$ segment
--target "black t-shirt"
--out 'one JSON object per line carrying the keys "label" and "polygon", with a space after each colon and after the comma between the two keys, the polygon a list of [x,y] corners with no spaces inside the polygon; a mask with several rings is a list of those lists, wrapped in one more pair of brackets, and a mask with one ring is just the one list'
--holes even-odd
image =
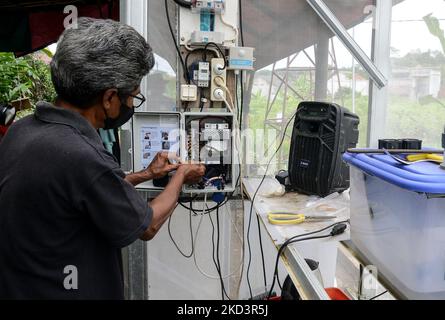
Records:
{"label": "black t-shirt", "polygon": [[0,144],[0,299],[123,299],[122,261],[120,248],[127,246],[139,238],[150,224],[153,211],[132,186],[124,180],[125,176],[113,156],[105,150],[97,133],[87,120],[76,112],[56,107],[46,103],[39,103],[34,114],[14,123]]}

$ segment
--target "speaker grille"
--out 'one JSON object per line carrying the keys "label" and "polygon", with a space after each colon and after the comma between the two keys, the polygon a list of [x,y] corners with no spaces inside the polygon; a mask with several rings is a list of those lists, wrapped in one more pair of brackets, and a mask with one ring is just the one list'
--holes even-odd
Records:
{"label": "speaker grille", "polygon": [[317,180],[313,178],[317,176],[319,164],[320,140],[317,138],[307,137],[303,136],[299,136],[296,142],[295,150],[296,154],[295,161],[297,162],[293,164],[293,168],[299,168],[296,170],[297,174],[293,177],[295,182],[296,186],[301,187],[305,187],[310,192],[317,192]]}
{"label": "speaker grille", "polygon": [[[352,114],[350,118],[342,116],[347,110],[337,105],[319,102],[302,102],[298,108],[293,130],[289,163],[289,171],[290,181],[293,188],[298,191],[310,194],[316,194],[321,196],[325,196],[335,191],[343,190],[347,188],[349,184],[349,180],[344,178],[341,174],[344,165],[341,159],[341,155],[340,146],[349,145],[355,145],[359,133],[352,129],[358,126],[358,117]],[[333,180],[338,181],[334,186]]]}

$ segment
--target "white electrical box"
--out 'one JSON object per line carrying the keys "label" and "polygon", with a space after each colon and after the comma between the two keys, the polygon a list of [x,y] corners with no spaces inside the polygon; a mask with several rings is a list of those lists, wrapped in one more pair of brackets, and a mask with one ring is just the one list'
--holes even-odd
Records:
{"label": "white electrical box", "polygon": [[[201,14],[197,14],[196,6],[192,9],[180,7],[179,12],[179,45],[202,46],[209,42],[214,42],[219,45],[223,44],[227,47],[234,46],[233,35],[234,31],[232,26],[238,26],[238,0],[226,0],[222,2],[224,7],[223,12],[224,18],[221,20],[221,13],[214,12],[215,17],[213,29],[205,29],[200,28],[201,24]],[[198,9],[198,13],[206,14],[205,10]],[[210,5],[207,2],[207,5],[202,5],[200,8]],[[214,5],[215,6],[216,1],[211,1]],[[227,24],[223,23],[223,19]]]}
{"label": "white electrical box", "polygon": [[254,48],[250,47],[230,47],[229,50],[228,69],[233,70],[254,70]]}
{"label": "white electrical box", "polygon": [[[235,148],[232,135],[234,122],[233,114],[229,113],[211,112],[162,113],[156,112],[139,112],[134,115],[132,123],[132,146],[131,150],[133,162],[133,173],[146,169],[150,164],[158,152],[166,151],[181,158],[185,162],[201,163],[206,165],[206,173],[201,183],[183,187],[183,193],[233,192],[236,184],[235,174],[237,163]],[[155,181],[147,181],[137,186],[137,189],[146,190],[160,190],[164,187],[157,186]]]}
{"label": "white electrical box", "polygon": [[202,112],[187,112],[182,114],[182,127],[184,132],[182,144],[181,158],[185,161],[192,161],[206,165],[206,174],[202,182],[198,184],[184,187],[183,191],[187,193],[230,192],[235,191],[236,181],[235,173],[237,170],[237,165],[238,161],[236,157],[235,146],[233,139],[233,132],[234,116],[230,113],[210,112],[206,113]]}

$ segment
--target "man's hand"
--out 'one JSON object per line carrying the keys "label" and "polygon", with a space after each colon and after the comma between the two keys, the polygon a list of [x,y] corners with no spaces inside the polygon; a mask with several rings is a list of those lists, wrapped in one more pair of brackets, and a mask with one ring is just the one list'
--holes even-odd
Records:
{"label": "man's hand", "polygon": [[169,159],[173,159],[179,162],[178,158],[174,155],[167,152],[162,152],[157,154],[147,169],[134,173],[128,174],[125,179],[126,181],[135,186],[146,181],[161,178],[169,172],[174,170],[178,168],[180,164],[170,164]]}
{"label": "man's hand", "polygon": [[181,164],[172,178],[164,190],[154,199],[150,203],[150,207],[152,208],[153,214],[152,222],[141,237],[142,240],[148,241],[154,237],[160,229],[163,224],[173,212],[177,205],[178,198],[184,183],[188,184],[199,182],[204,174],[206,169],[204,165],[194,164]]}
{"label": "man's hand", "polygon": [[200,164],[182,164],[178,167],[176,175],[177,174],[183,175],[185,184],[192,184],[200,182],[205,173],[206,169],[204,165]]}
{"label": "man's hand", "polygon": [[176,170],[179,166],[179,164],[170,164],[169,159],[173,159],[178,160],[176,157],[172,155],[167,152],[161,152],[157,153],[153,160],[146,170],[147,174],[150,179],[158,179],[163,177],[171,171]]}

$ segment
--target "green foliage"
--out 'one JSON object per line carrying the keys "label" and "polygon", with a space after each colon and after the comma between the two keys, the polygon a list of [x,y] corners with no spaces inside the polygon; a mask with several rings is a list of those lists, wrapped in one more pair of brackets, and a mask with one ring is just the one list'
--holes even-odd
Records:
{"label": "green foliage", "polygon": [[56,95],[51,80],[49,66],[42,61],[38,59],[33,55],[29,55],[25,57],[17,58],[11,53],[0,53],[0,101],[10,102],[17,99],[24,98],[29,98],[32,105],[41,100],[53,101]]}
{"label": "green foliage", "polygon": [[393,138],[414,138],[423,140],[423,146],[434,147],[441,147],[441,134],[443,130],[445,122],[445,108],[438,102],[432,101],[425,105],[421,105],[406,98],[400,97],[390,97],[390,101],[387,112],[387,128],[386,136]]}
{"label": "green foliage", "polygon": [[[284,122],[272,120],[277,130],[277,134],[280,134],[279,128],[284,128],[287,121],[293,114],[296,110],[300,102],[306,100],[312,100],[313,92],[312,94],[310,78],[308,74],[300,74],[290,85],[305,99],[301,99],[294,91],[288,89],[286,96],[282,87],[274,102],[270,110],[266,120],[267,97],[262,96],[260,92],[252,93],[247,127],[253,130],[260,129],[273,129],[274,126],[265,124],[267,119],[278,119],[283,118]],[[288,154],[290,147],[290,136],[292,132],[292,125],[289,125],[281,150],[277,157],[277,160],[279,169],[283,169],[287,168]],[[266,164],[269,159],[260,154],[255,153],[257,158],[256,163]],[[265,140],[264,150],[268,150],[269,145],[273,142]],[[284,102],[286,102],[285,114],[282,114]],[[266,156],[270,157],[274,150],[271,150]]]}
{"label": "green foliage", "polygon": [[392,62],[393,66],[400,67],[415,67],[419,66],[424,67],[441,67],[445,62],[445,57],[443,53],[438,51],[427,51],[423,52],[418,49],[408,53],[404,56],[400,58],[392,58]]}

